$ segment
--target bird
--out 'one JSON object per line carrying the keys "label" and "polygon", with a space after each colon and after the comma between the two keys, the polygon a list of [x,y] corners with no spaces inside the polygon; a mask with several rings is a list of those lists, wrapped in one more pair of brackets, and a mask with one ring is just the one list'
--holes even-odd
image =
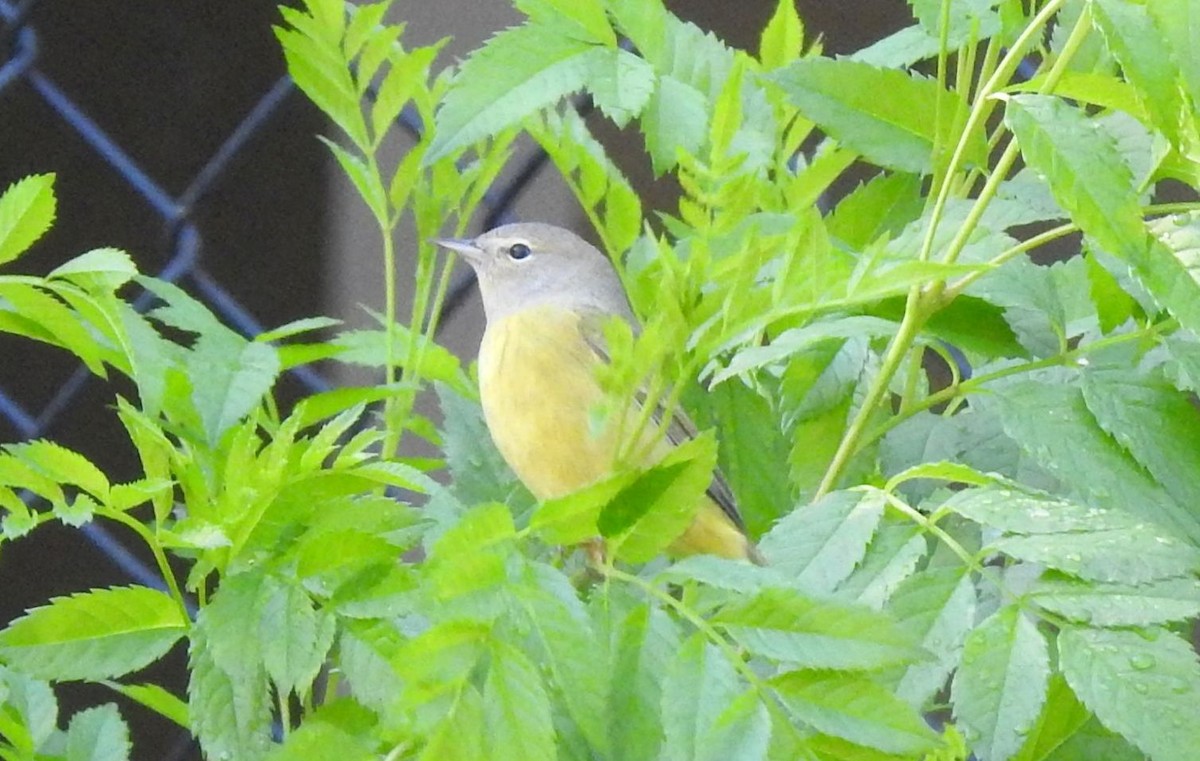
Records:
{"label": "bird", "polygon": [[[603,323],[614,316],[627,321],[636,331],[638,324],[613,263],[600,250],[565,228],[543,223],[518,223],[499,226],[472,239],[436,239],[434,243],[461,256],[475,272],[487,322],[478,353],[479,388],[485,421],[494,443],[508,465],[536,498],[546,500],[567,495],[611,475],[618,442],[612,425],[596,435],[589,412],[606,398],[595,374],[597,363],[608,361],[603,339]],[[666,549],[670,557],[705,554],[761,564],[765,562],[748,535],[730,489],[720,472],[716,470],[690,525]],[[672,448],[697,435],[695,427],[681,410],[669,423],[665,439],[647,453],[646,468],[661,460]]]}

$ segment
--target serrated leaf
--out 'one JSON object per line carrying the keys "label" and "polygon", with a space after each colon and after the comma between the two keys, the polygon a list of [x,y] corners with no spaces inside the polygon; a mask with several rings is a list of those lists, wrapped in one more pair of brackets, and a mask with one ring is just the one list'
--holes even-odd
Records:
{"label": "serrated leaf", "polygon": [[606,754],[608,745],[605,694],[608,673],[606,653],[570,580],[558,570],[542,564],[529,564],[527,577],[536,584],[519,595],[519,603],[527,613],[529,625],[545,654],[537,660],[543,665],[549,680],[566,706],[569,715],[592,748],[598,753]]}
{"label": "serrated leaf", "polygon": [[1172,56],[1163,54],[1163,40],[1154,27],[1149,11],[1145,6],[1112,0],[1093,0],[1088,4],[1091,9],[1093,22],[1102,35],[1109,52],[1120,64],[1123,75],[1134,87],[1134,92],[1150,117],[1153,125],[1176,144],[1180,141],[1179,116],[1184,104],[1177,84],[1178,70]]}
{"label": "serrated leaf", "polygon": [[375,716],[358,704],[346,699],[339,699],[323,705],[314,712],[308,713],[300,726],[289,731],[283,744],[275,747],[267,757],[268,761],[374,761],[380,757],[376,752],[377,732]]}
{"label": "serrated leaf", "polygon": [[695,581],[718,589],[749,594],[756,593],[770,587],[789,587],[790,580],[773,566],[760,566],[710,555],[694,555],[683,559],[663,570],[658,578],[664,581],[679,583],[686,581]]}
{"label": "serrated leaf", "polygon": [[826,219],[829,235],[856,249],[862,249],[885,234],[895,235],[921,215],[921,176],[911,173],[879,173],[868,182],[861,185],[841,200]]}
{"label": "serrated leaf", "polygon": [[1102,430],[1086,406],[1082,391],[1071,386],[1023,381],[999,390],[996,396],[1005,432],[1037,463],[1085,498],[1089,503],[1119,511],[1159,524],[1194,542],[1200,542],[1200,519],[1170,497],[1123,448]]}
{"label": "serrated leaf", "polygon": [[401,636],[392,626],[375,621],[348,621],[339,634],[337,642],[338,664],[350,685],[350,692],[359,702],[381,713],[390,708],[405,685],[391,663],[400,646]]}
{"label": "serrated leaf", "polygon": [[464,761],[491,761],[490,748],[485,738],[485,724],[483,698],[478,689],[468,685],[459,692],[448,713],[430,738],[419,758],[423,761],[439,761],[443,759],[454,759]]}
{"label": "serrated leaf", "polygon": [[301,696],[305,694],[325,662],[326,656],[332,644],[335,631],[335,619],[327,611],[318,610],[305,592],[294,584],[278,583],[269,588],[262,603],[259,635],[263,643],[263,663],[268,674],[281,692],[294,691]]}
{"label": "serrated leaf", "polygon": [[343,172],[349,179],[379,225],[387,225],[388,215],[387,195],[382,183],[382,178],[372,170],[365,159],[350,152],[331,140],[318,136],[334,156]]}
{"label": "serrated leaf", "polygon": [[705,491],[711,484],[716,463],[716,442],[712,432],[708,431],[676,447],[651,468],[639,474],[622,488],[601,510],[596,524],[602,535],[610,539],[610,546],[618,557],[631,562],[645,562],[662,553],[688,526],[698,511],[719,509],[705,497]]}
{"label": "serrated leaf", "polygon": [[299,31],[277,27],[273,30],[283,49],[289,72],[298,87],[328,116],[346,133],[360,150],[368,150],[370,143],[360,104],[358,92],[351,77],[347,62],[336,44],[312,38]]}
{"label": "serrated leaf", "polygon": [[1200,63],[1193,54],[1200,36],[1200,10],[1189,0],[1156,0],[1145,5],[1149,12],[1159,33],[1165,41],[1179,70],[1185,91],[1189,93],[1192,104],[1200,102]]}
{"label": "serrated leaf", "polygon": [[916,571],[918,564],[930,549],[923,529],[910,521],[885,515],[862,560],[851,575],[837,587],[836,594],[837,598],[850,600],[877,610],[883,609],[901,583]]}
{"label": "serrated leaf", "polygon": [[[734,703],[742,689],[735,670],[723,653],[700,635],[693,635],[684,644],[673,660],[663,685],[662,708],[664,739],[662,758],[666,761],[713,761],[729,758],[729,726],[722,722],[722,716]],[[766,734],[759,734],[761,750],[752,751],[747,737],[737,737],[742,742],[736,747],[740,758],[762,757],[767,739]]]}
{"label": "serrated leaf", "polygon": [[[960,95],[939,89],[936,81],[917,77],[895,69],[886,69],[847,59],[812,58],[800,60],[769,77],[783,89],[792,104],[834,138],[880,166],[915,173],[928,173],[932,170],[934,149],[947,150],[958,135],[966,109]],[[986,164],[986,148],[981,132],[974,132],[965,154],[968,161],[977,165]]]}
{"label": "serrated leaf", "polygon": [[1020,95],[1010,98],[1004,118],[1018,140],[1026,162],[1046,181],[1059,204],[1070,213],[1072,220],[1104,249],[1129,264],[1154,297],[1187,327],[1200,329],[1200,283],[1188,276],[1183,264],[1160,242],[1150,237],[1142,221],[1133,176],[1109,135],[1082,111],[1050,96]]}
{"label": "serrated leaf", "polygon": [[[1090,712],[1079,702],[1060,673],[1053,673],[1050,679],[1045,700],[1038,720],[1027,736],[1019,752],[1012,757],[1013,761],[1042,761],[1049,758],[1059,759],[1055,751],[1076,734],[1092,719]],[[1059,761],[1069,761],[1064,758]]]}
{"label": "serrated leaf", "polygon": [[19,329],[12,324],[5,327],[10,331],[67,349],[81,359],[94,374],[104,378],[106,373],[103,363],[104,353],[81,315],[71,310],[58,299],[35,286],[20,282],[0,282],[0,317],[11,310],[16,318],[25,320],[29,329]]}
{"label": "serrated leaf", "polygon": [[101,282],[108,290],[115,290],[138,274],[136,266],[126,252],[113,248],[101,248],[89,251],[71,259],[55,268],[47,275],[47,279],[61,279],[73,282],[84,288]]}
{"label": "serrated leaf", "polygon": [[759,49],[759,59],[765,68],[770,69],[782,67],[800,56],[804,39],[804,25],[796,10],[794,0],[779,0],[774,13],[764,29],[760,38]]}
{"label": "serrated leaf", "polygon": [[1200,699],[1200,665],[1190,644],[1165,630],[1105,630],[1068,627],[1059,632],[1058,644],[1061,669],[1072,689],[1106,726],[1120,733],[1156,761],[1186,761],[1200,745],[1200,724],[1194,721],[1194,709]]}
{"label": "serrated leaf", "polygon": [[619,127],[623,127],[632,119],[640,115],[646,107],[655,89],[655,74],[653,68],[642,58],[620,48],[613,48],[604,55],[596,55],[589,60],[588,89],[601,111]]}
{"label": "serrated leaf", "polygon": [[381,141],[417,88],[424,88],[429,75],[429,69],[441,46],[441,42],[432,46],[420,47],[392,58],[392,64],[379,87],[371,112],[372,132],[377,144]]}
{"label": "serrated leaf", "polygon": [[1051,576],[1041,577],[1028,593],[1029,599],[1044,608],[1072,621],[1099,627],[1132,626],[1145,626],[1184,620],[1200,614],[1200,581],[1191,577],[1159,580],[1140,585],[1116,582],[1107,584],[1089,583],[1063,576]]}
{"label": "serrated leaf", "polygon": [[478,403],[441,384],[434,384],[444,419],[442,429],[444,450],[453,485],[451,490],[463,503],[470,504],[493,500],[502,500],[513,503],[515,509],[527,508],[533,500],[511,471],[494,445]]}
{"label": "serrated leaf", "polygon": [[657,759],[660,751],[662,733],[661,700],[667,665],[680,646],[678,630],[661,610],[640,606],[612,623],[610,661],[612,665],[608,698],[610,757],[638,761]]}
{"label": "serrated leaf", "polygon": [[783,513],[793,501],[792,490],[787,474],[787,462],[790,441],[781,429],[778,415],[766,397],[742,383],[725,383],[710,389],[696,401],[705,419],[696,418],[697,425],[715,424],[718,428],[720,468],[737,498],[738,507],[750,535],[755,536],[765,532]]}
{"label": "serrated leaf", "polygon": [[96,680],[119,676],[146,666],[161,657],[187,631],[188,621],[174,600],[164,593],[149,588],[132,586],[95,590],[66,597],[53,598],[48,605],[33,609],[0,632],[0,650],[7,662],[33,675],[58,680]]}
{"label": "serrated leaf", "polygon": [[759,549],[778,572],[794,577],[800,587],[814,594],[828,594],[850,575],[862,558],[883,514],[885,499],[881,492],[842,491],[833,493],[810,505],[802,505],[778,522],[760,541]]}
{"label": "serrated leaf", "polygon": [[532,20],[541,24],[556,26],[563,35],[571,38],[593,42],[612,47],[616,46],[617,38],[606,17],[604,4],[599,0],[516,0],[514,5]]}
{"label": "serrated leaf", "polygon": [[268,683],[264,672],[259,668],[239,673],[236,678],[217,665],[207,645],[207,637],[201,618],[199,626],[193,628],[189,653],[188,713],[191,731],[198,739],[206,757],[237,759],[241,761],[257,761],[265,756],[271,745],[271,708]]}
{"label": "serrated leaf", "polygon": [[596,55],[604,55],[604,49],[579,40],[571,39],[541,25],[527,24],[500,32],[472,54],[461,68],[436,115],[434,138],[424,158],[424,164],[429,165],[442,158],[505,129],[584,86]]}
{"label": "serrated leaf", "polygon": [[974,747],[987,759],[1005,759],[1016,753],[1024,741],[1024,737],[1039,715],[1045,698],[1049,673],[1049,656],[1046,642],[1034,623],[1023,615],[1018,606],[1008,605],[989,617],[968,635],[964,644],[961,664],[952,682],[951,697],[955,716],[975,738]]}
{"label": "serrated leaf", "polygon": [[537,668],[519,649],[495,640],[492,644],[490,665],[483,690],[485,723],[490,757],[499,761],[552,761],[557,758],[549,699]]}
{"label": "serrated leaf", "polygon": [[771,679],[770,683],[791,712],[818,731],[888,753],[916,756],[935,750],[938,746],[938,738],[915,711],[880,685],[861,676],[823,671],[792,671]]}
{"label": "serrated leaf", "polygon": [[1082,392],[1085,403],[1102,429],[1122,445],[1164,488],[1177,504],[1185,508],[1194,522],[1200,522],[1200,490],[1200,415],[1187,396],[1166,384],[1146,380],[1127,370],[1098,370],[1083,374]]}
{"label": "serrated leaf", "polygon": [[56,201],[53,187],[56,175],[44,174],[29,176],[10,185],[0,197],[0,265],[17,258],[36,242],[52,224],[56,209]]}
{"label": "serrated leaf", "polygon": [[680,151],[689,154],[698,154],[708,134],[708,103],[705,93],[688,83],[668,74],[658,76],[657,86],[643,115],[641,126],[644,132],[647,150],[650,154],[654,171],[659,175],[676,165]]}
{"label": "serrated leaf", "polygon": [[66,744],[66,761],[128,761],[130,749],[129,731],[116,706],[111,703],[82,710],[72,716],[67,729]]}
{"label": "serrated leaf", "polygon": [[899,627],[919,642],[924,649],[935,656],[934,661],[909,665],[896,687],[896,694],[915,708],[923,707],[930,698],[944,686],[951,671],[959,663],[965,639],[975,623],[976,593],[974,582],[965,567],[928,567],[899,586],[887,609],[897,617]]}
{"label": "serrated leaf", "polygon": [[46,477],[63,484],[78,486],[102,501],[107,500],[110,489],[108,479],[98,467],[82,455],[52,442],[44,440],[38,440],[17,444],[12,444],[5,447],[8,452],[21,459]]}
{"label": "serrated leaf", "polygon": [[0,701],[6,708],[5,712],[13,719],[5,725],[5,739],[12,745],[27,752],[29,756],[56,732],[58,707],[55,695],[50,685],[43,681],[34,679],[27,675],[0,665]]}
{"label": "serrated leaf", "polygon": [[871,669],[914,661],[922,656],[914,641],[899,630],[892,618],[865,608],[811,598],[790,590],[768,589],[743,602],[730,604],[718,611],[710,621],[726,632],[752,653],[810,668]]}

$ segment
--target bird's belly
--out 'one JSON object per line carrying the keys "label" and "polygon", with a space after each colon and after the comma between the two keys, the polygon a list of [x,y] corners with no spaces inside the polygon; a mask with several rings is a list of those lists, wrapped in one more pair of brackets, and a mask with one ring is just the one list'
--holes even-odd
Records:
{"label": "bird's belly", "polygon": [[540,308],[506,318],[489,327],[480,350],[479,369],[482,402],[488,427],[497,447],[514,472],[538,499],[546,499],[570,493],[605,476],[613,464],[614,436],[592,430],[588,413],[604,399],[593,373],[597,358],[579,332],[578,317],[563,309]]}

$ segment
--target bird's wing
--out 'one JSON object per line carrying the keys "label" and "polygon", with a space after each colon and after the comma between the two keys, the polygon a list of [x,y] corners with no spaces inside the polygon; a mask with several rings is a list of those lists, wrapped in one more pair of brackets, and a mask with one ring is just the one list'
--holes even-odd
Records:
{"label": "bird's wing", "polygon": [[[737,507],[735,498],[725,478],[718,468],[714,468],[712,481],[706,491],[708,495],[739,530],[745,533],[744,521]],[[603,335],[603,324],[611,316],[596,312],[583,314],[579,322],[579,328],[582,336],[601,361],[607,363],[611,361]],[[676,408],[667,426],[666,437],[671,444],[677,446],[693,439],[698,435],[696,426],[681,408]],[[658,405],[653,416],[656,425],[661,424],[663,413],[662,405]],[[639,393],[635,401],[640,407],[644,401],[644,394]]]}

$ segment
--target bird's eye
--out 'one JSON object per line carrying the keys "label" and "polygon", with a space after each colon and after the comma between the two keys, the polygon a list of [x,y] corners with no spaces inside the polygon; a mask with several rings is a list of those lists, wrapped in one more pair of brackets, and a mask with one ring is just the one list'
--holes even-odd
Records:
{"label": "bird's eye", "polygon": [[508,254],[512,260],[523,260],[531,255],[531,250],[528,245],[521,243],[514,243],[508,250]]}

